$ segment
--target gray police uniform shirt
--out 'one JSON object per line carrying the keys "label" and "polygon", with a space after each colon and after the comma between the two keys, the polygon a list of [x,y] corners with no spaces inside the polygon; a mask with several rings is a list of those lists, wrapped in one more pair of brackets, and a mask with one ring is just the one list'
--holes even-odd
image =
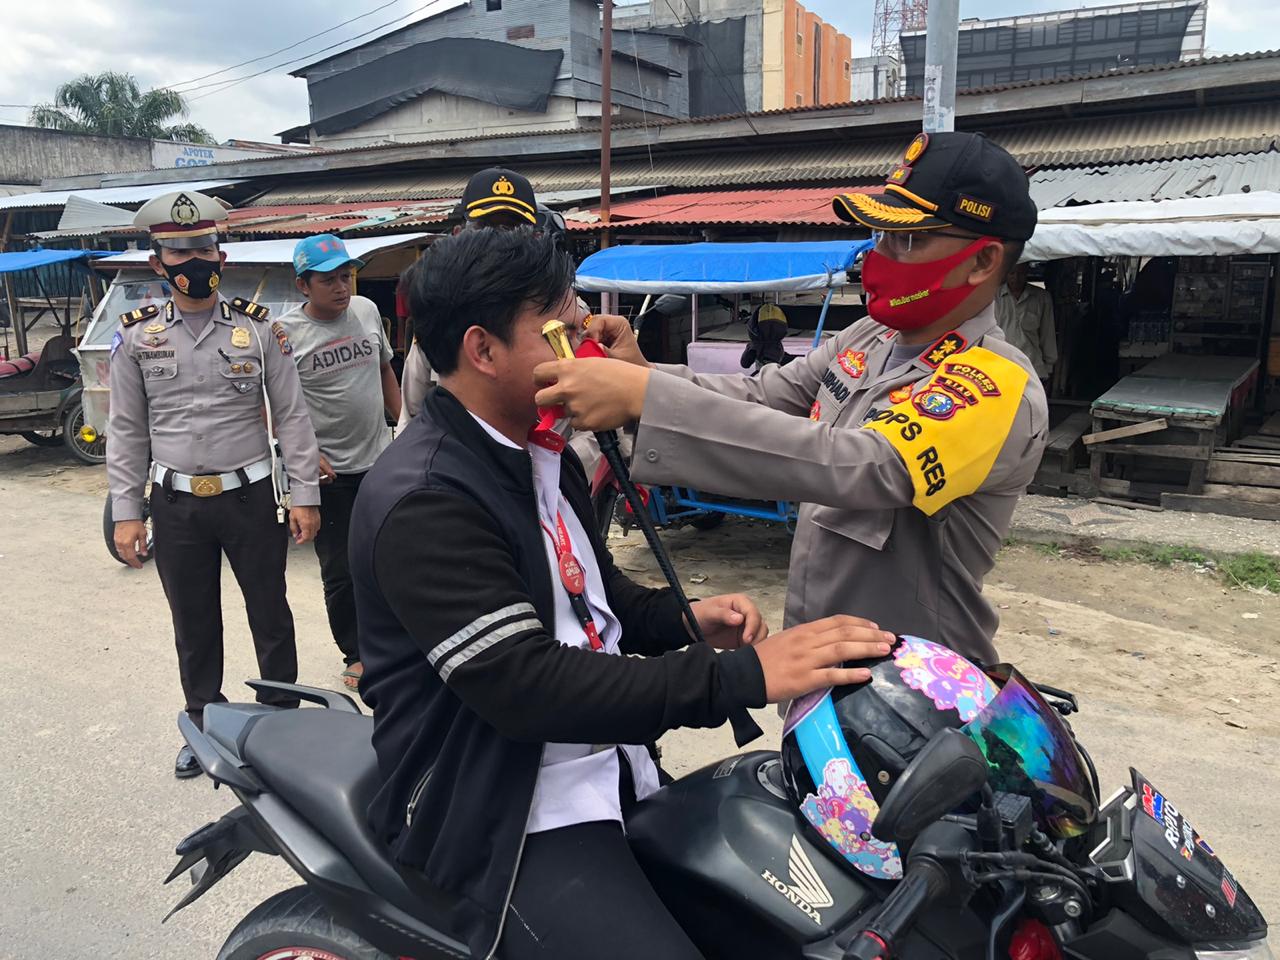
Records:
{"label": "gray police uniform shirt", "polygon": [[1001,337],[990,305],[909,362],[886,371],[895,333],[867,318],[784,367],[768,366],[757,375],[697,375],[683,367],[660,366],[651,377],[635,444],[634,477],[649,483],[679,483],[733,497],[801,501],[791,556],[785,626],[839,614],[863,616],[887,630],[937,640],[972,658],[994,663],[998,614],[980,592],[1009,528],[1015,504],[1038,468],[1048,423],[1047,398],[1029,360]]}
{"label": "gray police uniform shirt", "polygon": [[378,308],[369,298],[354,296],[344,313],[330,322],[309,317],[300,305],[279,318],[293,346],[293,353],[320,450],[337,474],[365,473],[390,442],[392,433],[385,420],[380,366],[391,361],[392,353]]}
{"label": "gray police uniform shirt", "polygon": [[112,344],[107,464],[113,516],[116,521],[141,519],[143,494],[151,460],[187,476],[226,473],[269,458],[268,436],[262,416],[264,374],[275,426],[290,480],[292,503],[297,506],[319,505],[318,450],[296,369],[289,354],[292,348],[282,327],[266,318],[255,320],[220,297],[210,320],[195,337],[171,300],[155,314],[120,327]]}

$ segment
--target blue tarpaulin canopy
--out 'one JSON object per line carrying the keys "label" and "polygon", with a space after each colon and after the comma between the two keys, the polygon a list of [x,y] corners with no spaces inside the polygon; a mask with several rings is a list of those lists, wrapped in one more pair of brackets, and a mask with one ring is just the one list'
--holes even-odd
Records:
{"label": "blue tarpaulin canopy", "polygon": [[42,249],[38,248],[34,250],[0,253],[0,274],[20,272],[62,262],[82,260],[109,255],[110,251],[68,250]]}
{"label": "blue tarpaulin canopy", "polygon": [[582,291],[651,294],[724,294],[757,292],[819,290],[844,285],[858,256],[873,245],[869,240],[851,241],[778,243],[698,243],[683,245],[629,245],[607,248],[587,257],[578,268],[576,285]]}

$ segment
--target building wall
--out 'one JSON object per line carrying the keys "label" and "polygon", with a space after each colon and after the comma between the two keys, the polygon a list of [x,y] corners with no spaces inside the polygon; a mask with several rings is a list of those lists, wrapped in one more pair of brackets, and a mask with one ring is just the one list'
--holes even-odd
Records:
{"label": "building wall", "polygon": [[[328,79],[402,49],[446,37],[486,39],[536,49],[564,50],[564,57],[545,114],[520,111],[457,96],[432,93],[395,108],[353,128],[324,135],[312,134],[311,143],[329,148],[401,140],[410,140],[457,132],[479,135],[514,130],[574,129],[583,117],[598,117],[601,93],[600,10],[595,0],[502,0],[501,9],[490,11],[486,0],[474,0],[467,6],[453,9],[304,70],[308,83]],[[636,53],[641,59],[670,67],[678,76],[616,56],[613,65],[613,97],[616,108],[634,110],[641,115],[680,118],[689,116],[687,44],[679,39],[636,37],[621,33],[614,44],[617,53]],[[596,102],[596,110],[584,109],[577,101]]]}
{"label": "building wall", "polygon": [[576,129],[579,125],[574,98],[552,95],[545,114],[532,113],[432,91],[419,98],[398,106],[369,122],[346,130],[324,135],[312,133],[311,143],[330,150],[392,142],[442,138],[449,135],[484,136],[517,131],[536,131],[556,129]]}
{"label": "building wall", "polygon": [[902,80],[903,74],[901,62],[897,58],[886,56],[870,56],[852,59],[852,81],[851,100],[856,101],[872,100],[900,96],[902,91]]}
{"label": "building wall", "polygon": [[764,0],[764,110],[847,102],[851,99],[852,40],[793,0]]}
{"label": "building wall", "polygon": [[0,182],[11,184],[39,184],[43,179],[101,172],[128,172],[152,169],[152,140],[91,136],[20,126],[0,125]]}

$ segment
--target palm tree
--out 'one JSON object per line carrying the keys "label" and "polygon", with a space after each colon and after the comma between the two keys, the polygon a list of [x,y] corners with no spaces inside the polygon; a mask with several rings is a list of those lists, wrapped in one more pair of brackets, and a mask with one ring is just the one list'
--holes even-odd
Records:
{"label": "palm tree", "polygon": [[157,88],[143,93],[132,75],[105,71],[98,74],[87,74],[59,86],[52,102],[34,106],[29,120],[35,126],[77,133],[208,143],[215,142],[207,130],[194,123],[167,124],[173,117],[187,117],[188,109],[182,94],[165,88]]}

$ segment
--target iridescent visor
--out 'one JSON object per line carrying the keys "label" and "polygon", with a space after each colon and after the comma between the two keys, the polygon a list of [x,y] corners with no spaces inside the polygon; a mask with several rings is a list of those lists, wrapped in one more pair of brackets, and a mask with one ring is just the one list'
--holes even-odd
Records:
{"label": "iridescent visor", "polygon": [[1030,797],[1039,821],[1056,837],[1067,838],[1083,834],[1097,817],[1098,800],[1084,762],[1060,716],[1016,669],[1003,663],[986,671],[1001,688],[998,696],[962,728],[980,747],[990,767],[990,786],[995,790]]}

